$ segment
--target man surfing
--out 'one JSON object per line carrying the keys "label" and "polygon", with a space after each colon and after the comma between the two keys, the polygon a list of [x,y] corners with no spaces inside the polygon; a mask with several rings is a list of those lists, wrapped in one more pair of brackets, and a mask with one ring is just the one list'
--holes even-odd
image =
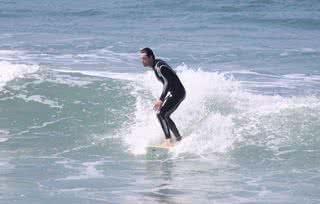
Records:
{"label": "man surfing", "polygon": [[154,109],[158,111],[157,116],[166,138],[165,142],[159,146],[170,147],[175,146],[171,141],[170,129],[175,136],[176,141],[180,141],[182,138],[175,124],[170,116],[177,108],[184,99],[185,99],[186,93],[185,89],[177,75],[175,71],[164,61],[160,59],[156,59],[153,52],[150,48],[144,48],[140,50],[140,55],[141,61],[144,67],[148,67],[152,68],[154,72],[156,77],[163,85],[161,96],[154,102]]}

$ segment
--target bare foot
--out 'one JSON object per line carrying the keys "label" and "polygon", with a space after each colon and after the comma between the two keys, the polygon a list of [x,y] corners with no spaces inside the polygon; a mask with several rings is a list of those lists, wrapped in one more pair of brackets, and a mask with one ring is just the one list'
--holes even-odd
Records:
{"label": "bare foot", "polygon": [[170,139],[166,139],[166,141],[161,144],[160,145],[160,146],[165,147],[173,147],[174,145],[175,144],[171,143]]}

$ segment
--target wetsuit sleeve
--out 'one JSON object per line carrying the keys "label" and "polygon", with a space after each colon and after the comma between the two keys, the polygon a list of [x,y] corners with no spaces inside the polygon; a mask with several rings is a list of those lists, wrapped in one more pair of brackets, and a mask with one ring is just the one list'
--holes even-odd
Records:
{"label": "wetsuit sleeve", "polygon": [[154,70],[155,75],[159,81],[161,81],[164,85],[164,82],[162,78],[158,75],[157,71]]}
{"label": "wetsuit sleeve", "polygon": [[170,88],[171,85],[172,87],[172,83],[174,79],[173,77],[173,73],[170,70],[170,69],[163,65],[163,66],[160,67],[160,71],[163,76],[164,80],[163,89],[161,95],[159,99],[163,102]]}

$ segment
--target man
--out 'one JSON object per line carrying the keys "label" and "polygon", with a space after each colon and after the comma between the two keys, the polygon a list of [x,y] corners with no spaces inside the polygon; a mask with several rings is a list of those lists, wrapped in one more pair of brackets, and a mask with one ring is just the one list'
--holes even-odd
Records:
{"label": "man", "polygon": [[185,89],[175,72],[166,62],[160,59],[156,59],[153,52],[150,48],[144,48],[140,50],[140,56],[142,63],[145,67],[151,67],[153,70],[157,78],[163,85],[163,89],[160,97],[154,103],[154,109],[158,111],[157,116],[158,118],[166,138],[165,142],[160,145],[163,146],[173,146],[171,140],[170,129],[176,137],[176,141],[180,141],[182,138],[175,124],[170,117],[170,116],[177,108],[184,99],[186,94]]}

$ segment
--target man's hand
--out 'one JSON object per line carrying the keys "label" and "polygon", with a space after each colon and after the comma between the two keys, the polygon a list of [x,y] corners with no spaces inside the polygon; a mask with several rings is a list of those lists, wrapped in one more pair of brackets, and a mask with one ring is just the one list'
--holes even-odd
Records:
{"label": "man's hand", "polygon": [[162,101],[158,99],[159,100],[154,101],[154,108],[155,110],[159,110],[162,104]]}

